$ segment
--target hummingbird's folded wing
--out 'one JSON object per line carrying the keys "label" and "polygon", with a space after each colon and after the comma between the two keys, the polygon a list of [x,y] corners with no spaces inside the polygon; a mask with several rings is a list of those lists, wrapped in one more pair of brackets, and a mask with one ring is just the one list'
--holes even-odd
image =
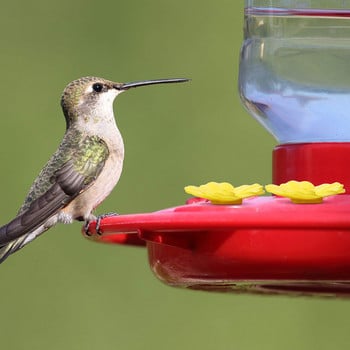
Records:
{"label": "hummingbird's folded wing", "polygon": [[[47,189],[47,191],[31,202],[28,208],[22,212],[7,224],[0,228],[0,247],[34,230],[42,225],[56,213],[92,184],[101,172],[109,152],[107,146],[99,138],[99,148],[92,152],[84,152],[83,146],[73,154],[71,158],[55,171],[52,177],[52,186]],[[91,139],[87,139],[87,143],[91,146]]]}

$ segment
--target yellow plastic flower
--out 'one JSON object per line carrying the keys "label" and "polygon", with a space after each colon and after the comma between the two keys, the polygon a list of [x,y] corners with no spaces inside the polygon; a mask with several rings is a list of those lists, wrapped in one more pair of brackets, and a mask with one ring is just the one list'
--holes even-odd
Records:
{"label": "yellow plastic flower", "polygon": [[302,203],[306,204],[307,203],[322,203],[324,197],[338,194],[345,193],[344,187],[341,183],[335,182],[331,184],[322,184],[318,186],[314,186],[311,182],[305,181],[295,181],[293,180],[286,183],[280,185],[276,185],[270,184],[265,186],[266,191],[279,196],[290,198],[293,203],[301,204]]}
{"label": "yellow plastic flower", "polygon": [[210,200],[212,204],[241,204],[243,199],[245,198],[259,195],[264,194],[263,186],[259,184],[245,185],[235,187],[229,183],[225,182],[220,183],[214,182],[210,182],[206,184],[199,186],[187,186],[184,188],[186,193],[193,195],[193,196]]}

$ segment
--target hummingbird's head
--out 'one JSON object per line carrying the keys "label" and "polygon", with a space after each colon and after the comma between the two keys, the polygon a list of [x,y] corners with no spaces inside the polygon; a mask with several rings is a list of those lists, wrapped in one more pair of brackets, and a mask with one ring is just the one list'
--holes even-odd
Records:
{"label": "hummingbird's head", "polygon": [[119,83],[96,77],[84,77],[73,81],[67,85],[63,92],[61,99],[61,104],[67,123],[67,128],[79,118],[87,119],[91,117],[95,118],[103,118],[113,116],[113,102],[117,95],[128,89],[148,85],[166,83],[175,83],[188,81],[188,79],[179,78],[173,79],[164,79],[141,81],[126,83]]}
{"label": "hummingbird's head", "polygon": [[67,127],[80,117],[87,117],[93,114],[98,113],[101,108],[112,110],[112,105],[116,96],[123,91],[116,88],[118,83],[115,83],[102,78],[94,77],[84,77],[73,81],[67,85],[63,92],[61,99],[61,104],[67,123]]}

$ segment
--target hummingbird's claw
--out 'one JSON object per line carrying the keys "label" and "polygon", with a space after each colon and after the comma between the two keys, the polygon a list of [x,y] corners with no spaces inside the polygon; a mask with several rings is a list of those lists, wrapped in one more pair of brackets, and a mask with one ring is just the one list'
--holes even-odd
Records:
{"label": "hummingbird's claw", "polygon": [[114,212],[110,212],[108,213],[102,214],[97,217],[96,222],[96,232],[98,235],[102,235],[103,232],[102,232],[100,228],[102,219],[113,216],[119,215],[119,214]]}
{"label": "hummingbird's claw", "polygon": [[90,231],[89,230],[89,226],[91,221],[87,220],[86,220],[84,224],[84,232],[86,236],[90,236],[92,235]]}

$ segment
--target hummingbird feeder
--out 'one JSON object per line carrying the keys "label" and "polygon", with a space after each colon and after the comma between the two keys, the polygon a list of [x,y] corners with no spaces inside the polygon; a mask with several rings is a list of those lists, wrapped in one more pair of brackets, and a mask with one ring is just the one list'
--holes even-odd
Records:
{"label": "hummingbird feeder", "polygon": [[[192,289],[225,292],[350,297],[350,59],[350,1],[245,0],[244,40],[241,51],[239,87],[244,106],[280,143],[273,151],[273,184],[264,188],[274,196],[259,196],[264,191],[262,186],[235,188],[231,185],[211,183],[197,188],[190,186],[187,190],[196,196],[183,205],[150,213],[105,217],[100,224],[101,235],[96,233],[96,222],[90,224],[91,240],[107,243],[145,246],[148,251],[150,267],[158,278],[168,285]],[[232,193],[232,201],[224,202],[228,192]],[[235,198],[243,191],[251,193]]]}

